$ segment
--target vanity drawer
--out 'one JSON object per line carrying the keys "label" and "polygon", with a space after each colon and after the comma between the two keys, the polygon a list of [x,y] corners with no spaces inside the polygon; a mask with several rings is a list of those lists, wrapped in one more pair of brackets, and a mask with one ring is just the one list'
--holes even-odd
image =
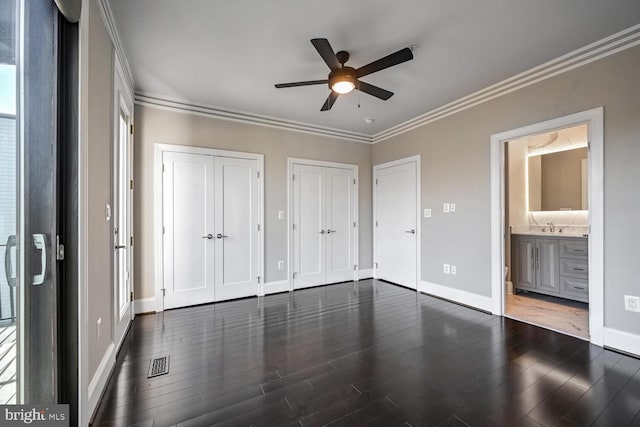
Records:
{"label": "vanity drawer", "polygon": [[561,276],[560,279],[561,294],[571,298],[579,301],[588,302],[588,281],[585,279],[574,278]]}
{"label": "vanity drawer", "polygon": [[560,257],[581,259],[582,258],[586,259],[588,256],[588,243],[587,239],[560,239]]}
{"label": "vanity drawer", "polygon": [[567,276],[577,278],[588,279],[588,260],[572,259],[560,258],[560,276]]}

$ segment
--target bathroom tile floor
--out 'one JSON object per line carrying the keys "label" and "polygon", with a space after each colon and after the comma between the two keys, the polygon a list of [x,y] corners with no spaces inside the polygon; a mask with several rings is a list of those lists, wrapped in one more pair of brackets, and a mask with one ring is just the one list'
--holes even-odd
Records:
{"label": "bathroom tile floor", "polygon": [[529,292],[525,293],[520,293],[516,294],[507,294],[505,304],[505,312],[507,316],[519,320],[585,339],[589,340],[589,315],[588,304]]}

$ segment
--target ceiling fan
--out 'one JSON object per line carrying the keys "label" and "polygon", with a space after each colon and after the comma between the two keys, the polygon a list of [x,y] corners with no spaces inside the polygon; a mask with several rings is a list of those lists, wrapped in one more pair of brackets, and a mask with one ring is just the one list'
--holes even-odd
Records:
{"label": "ceiling fan", "polygon": [[327,79],[276,84],[275,88],[283,88],[324,84],[328,84],[331,92],[320,111],[330,110],[340,94],[346,94],[356,89],[383,100],[388,100],[394,93],[360,80],[362,77],[413,59],[412,50],[407,47],[389,55],[356,69],[345,65],[349,58],[349,53],[345,51],[334,52],[328,40],[323,38],[315,38],[310,41],[331,70]]}

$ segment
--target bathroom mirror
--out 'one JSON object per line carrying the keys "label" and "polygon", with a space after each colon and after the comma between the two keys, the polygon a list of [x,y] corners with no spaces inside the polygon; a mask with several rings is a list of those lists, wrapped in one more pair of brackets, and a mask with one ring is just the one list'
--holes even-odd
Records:
{"label": "bathroom mirror", "polygon": [[530,155],[528,161],[529,211],[555,211],[588,210],[587,159],[587,147],[568,150],[539,155]]}

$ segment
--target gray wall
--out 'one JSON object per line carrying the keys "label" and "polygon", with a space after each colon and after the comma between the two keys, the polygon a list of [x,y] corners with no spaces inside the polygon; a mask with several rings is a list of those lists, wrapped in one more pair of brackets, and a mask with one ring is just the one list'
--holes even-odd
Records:
{"label": "gray wall", "polygon": [[277,220],[277,211],[287,211],[287,157],[357,164],[359,168],[359,210],[360,246],[359,266],[363,269],[372,267],[372,241],[371,172],[370,145],[295,132],[279,130],[267,127],[244,124],[207,117],[164,110],[137,105],[135,111],[136,130],[135,135],[134,169],[135,191],[134,199],[135,249],[135,298],[154,297],[154,239],[153,235],[154,173],[154,144],[160,143],[221,149],[265,154],[265,281],[270,282],[286,279],[286,269],[277,271],[277,260],[287,260],[287,221]]}
{"label": "gray wall", "polygon": [[[111,262],[112,252],[112,244],[111,223],[107,222],[105,216],[105,205],[111,202],[111,181],[110,168],[111,154],[113,79],[113,47],[104,25],[96,1],[92,0],[90,4],[89,35],[89,68],[88,143],[88,217],[89,241],[87,257],[88,261],[88,301],[89,379],[93,378],[97,368],[112,340],[113,306],[113,294],[112,290],[113,278]],[[97,321],[101,317],[101,338],[97,337]]]}
{"label": "gray wall", "polygon": [[[604,105],[605,117],[604,133],[605,269],[605,326],[640,335],[639,314],[623,311],[623,294],[639,295],[636,267],[640,254],[637,248],[637,239],[640,235],[640,199],[637,188],[640,176],[640,81],[637,70],[640,66],[640,47],[636,47],[493,100],[372,146],[372,164],[377,164],[415,154],[422,154],[422,206],[435,209],[432,219],[423,219],[422,279],[485,296],[491,296],[490,253],[490,138],[493,134]],[[443,215],[441,207],[443,202],[457,202],[456,215]],[[457,276],[444,276],[441,265],[446,262],[457,265]]]}

